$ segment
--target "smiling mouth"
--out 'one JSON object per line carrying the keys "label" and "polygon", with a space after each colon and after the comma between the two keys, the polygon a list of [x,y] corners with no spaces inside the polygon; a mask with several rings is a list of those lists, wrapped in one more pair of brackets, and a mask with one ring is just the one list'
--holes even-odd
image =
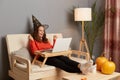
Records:
{"label": "smiling mouth", "polygon": [[40,34],[40,36],[43,36],[43,34]]}

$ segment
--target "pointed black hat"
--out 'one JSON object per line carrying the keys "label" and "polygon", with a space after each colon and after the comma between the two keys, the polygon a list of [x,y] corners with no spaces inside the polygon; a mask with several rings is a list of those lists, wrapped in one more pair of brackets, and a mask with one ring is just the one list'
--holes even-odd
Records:
{"label": "pointed black hat", "polygon": [[33,15],[32,14],[32,18],[34,30],[36,30],[34,29],[40,26],[44,26],[44,27],[46,30],[49,26],[46,24],[42,25],[37,18]]}

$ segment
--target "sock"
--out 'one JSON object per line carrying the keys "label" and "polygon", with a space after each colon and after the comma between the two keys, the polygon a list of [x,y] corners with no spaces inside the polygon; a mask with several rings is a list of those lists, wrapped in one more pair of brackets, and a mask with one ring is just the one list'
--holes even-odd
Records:
{"label": "sock", "polygon": [[97,64],[93,65],[89,68],[89,72],[94,73],[96,73],[96,65]]}
{"label": "sock", "polygon": [[89,68],[93,65],[93,61],[91,60],[85,63],[82,63],[80,67],[80,71],[81,70],[83,74],[87,74],[89,72]]}

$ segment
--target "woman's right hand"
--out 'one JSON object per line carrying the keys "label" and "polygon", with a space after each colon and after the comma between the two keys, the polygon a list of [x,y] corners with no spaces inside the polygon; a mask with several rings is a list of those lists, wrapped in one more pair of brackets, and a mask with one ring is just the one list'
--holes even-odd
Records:
{"label": "woman's right hand", "polygon": [[31,34],[27,37],[31,40],[34,40]]}
{"label": "woman's right hand", "polygon": [[57,39],[57,35],[54,35],[53,38],[53,40],[56,40]]}

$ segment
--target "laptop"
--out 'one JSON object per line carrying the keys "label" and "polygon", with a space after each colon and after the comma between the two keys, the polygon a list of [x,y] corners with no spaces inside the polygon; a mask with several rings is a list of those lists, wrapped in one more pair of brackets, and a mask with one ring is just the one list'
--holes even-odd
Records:
{"label": "laptop", "polygon": [[54,46],[53,49],[45,50],[45,52],[58,52],[65,51],[69,50],[70,46],[70,45],[72,38],[57,38]]}

